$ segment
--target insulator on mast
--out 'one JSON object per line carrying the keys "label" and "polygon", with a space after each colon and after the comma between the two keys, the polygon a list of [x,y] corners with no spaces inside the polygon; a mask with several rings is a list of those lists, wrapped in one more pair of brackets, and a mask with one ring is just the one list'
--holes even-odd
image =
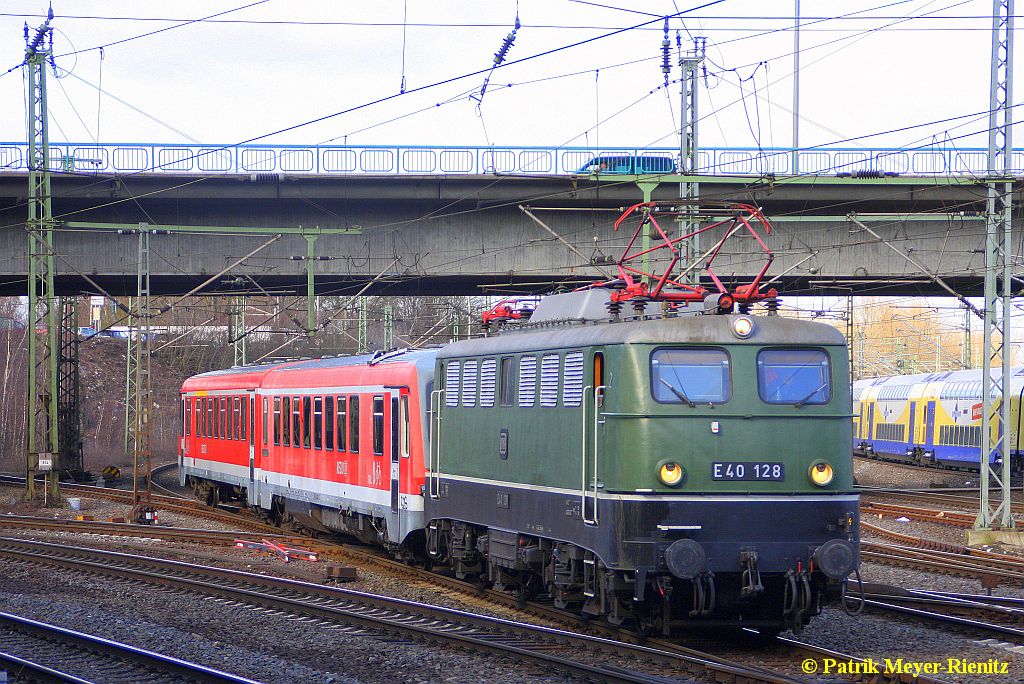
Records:
{"label": "insulator on mast", "polygon": [[670,61],[670,49],[671,45],[669,37],[669,31],[668,18],[666,17],[664,21],[664,32],[662,44],[662,57],[663,59],[661,69],[664,76],[664,83],[667,87],[669,80],[669,75],[671,70]]}

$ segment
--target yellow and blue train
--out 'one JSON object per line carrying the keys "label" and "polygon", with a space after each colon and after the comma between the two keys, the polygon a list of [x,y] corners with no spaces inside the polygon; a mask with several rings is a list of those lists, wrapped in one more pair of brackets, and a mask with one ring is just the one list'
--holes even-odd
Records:
{"label": "yellow and blue train", "polygon": [[[983,396],[981,369],[888,376],[860,380],[853,383],[853,449],[855,455],[922,465],[969,470],[978,470],[982,443]],[[1004,388],[1011,404],[1006,451],[1010,454],[1012,470],[1019,474],[1024,468],[1024,453],[1020,447],[1021,421],[1021,399],[1024,394],[1024,367],[1013,367]],[[999,426],[994,424],[988,443],[992,445],[999,436]],[[996,368],[991,371],[994,379],[1001,379],[1003,369]],[[998,408],[1002,397],[994,394],[994,406]]]}

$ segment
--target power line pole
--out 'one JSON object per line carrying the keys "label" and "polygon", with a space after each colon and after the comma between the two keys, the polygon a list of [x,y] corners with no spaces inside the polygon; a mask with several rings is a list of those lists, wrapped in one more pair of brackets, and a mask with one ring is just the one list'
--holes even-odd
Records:
{"label": "power line pole", "polygon": [[[704,57],[706,38],[696,35],[692,50],[681,56],[680,63],[682,72],[681,81],[680,171],[685,178],[679,183],[679,195],[682,202],[681,212],[679,218],[681,235],[687,235],[697,230],[700,224],[699,209],[699,183],[690,179],[698,173],[698,99],[699,69]],[[684,242],[684,257],[683,268],[689,267],[700,255],[699,235],[695,235]],[[686,277],[686,281],[691,284],[699,284],[700,269],[691,268]]]}
{"label": "power line pole", "polygon": [[359,297],[356,305],[358,312],[357,347],[357,353],[363,354],[369,352],[368,335],[368,313],[367,308],[368,302],[368,298],[364,297]]}
{"label": "power line pole", "polygon": [[58,472],[60,465],[58,424],[57,303],[54,286],[53,226],[47,109],[46,64],[52,64],[52,7],[45,21],[30,40],[27,23],[25,27],[26,50],[25,63],[28,73],[28,219],[26,223],[29,244],[28,285],[28,377],[26,479],[25,499],[34,499],[37,495],[35,478],[37,473],[44,473],[43,496],[48,501],[59,499]]}
{"label": "power line pole", "polygon": [[61,314],[59,363],[58,370],[58,440],[60,459],[60,471],[69,474],[75,479],[81,479],[84,474],[80,389],[79,359],[78,310],[78,297],[61,297],[59,301]]}
{"label": "power line pole", "polygon": [[384,328],[383,337],[383,349],[387,350],[394,348],[394,332],[393,309],[391,303],[384,304],[383,321]]}
{"label": "power line pole", "polygon": [[[982,401],[983,405],[982,438],[980,453],[980,507],[974,526],[977,530],[1012,529],[1010,476],[1011,472],[1010,456],[1005,437],[1010,427],[1010,401],[1002,401],[1004,381],[1011,364],[1011,306],[1012,194],[1011,157],[1014,0],[993,0],[991,56],[988,158],[988,192],[986,208],[986,233],[984,294],[985,298],[983,344]],[[1000,488],[998,502],[992,502],[990,490],[993,483]],[[1000,360],[1000,378],[992,378],[993,360]]]}
{"label": "power line pole", "polygon": [[795,20],[794,31],[793,66],[793,126],[792,141],[793,147],[791,161],[791,175],[799,175],[799,83],[800,61],[800,0],[794,0],[795,4],[794,13]]}
{"label": "power line pole", "polygon": [[232,342],[233,360],[233,366],[244,366],[247,362],[246,310],[247,304],[247,297],[243,295],[237,295],[234,300],[229,319],[229,338]]}
{"label": "power line pole", "polygon": [[135,391],[131,399],[134,406],[133,483],[133,518],[137,521],[152,521],[146,514],[152,512],[150,505],[152,492],[151,473],[152,448],[151,444],[152,418],[152,376],[151,372],[152,340],[152,320],[153,313],[150,294],[150,232],[148,224],[140,223],[138,233],[136,326],[128,331],[129,339],[136,335],[133,351],[134,382],[130,385]]}

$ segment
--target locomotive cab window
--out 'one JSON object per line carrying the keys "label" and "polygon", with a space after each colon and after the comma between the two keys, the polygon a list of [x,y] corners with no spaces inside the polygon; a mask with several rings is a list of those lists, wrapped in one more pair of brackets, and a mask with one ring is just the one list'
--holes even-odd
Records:
{"label": "locomotive cab window", "polygon": [[651,357],[651,391],[656,402],[672,404],[718,404],[727,402],[731,396],[731,382],[729,358],[724,350],[713,348],[662,348],[654,351]]}
{"label": "locomotive cab window", "polygon": [[758,353],[757,360],[759,395],[764,402],[778,404],[791,404],[798,407],[807,404],[825,404],[831,400],[831,374],[828,354],[822,349],[763,349]]}

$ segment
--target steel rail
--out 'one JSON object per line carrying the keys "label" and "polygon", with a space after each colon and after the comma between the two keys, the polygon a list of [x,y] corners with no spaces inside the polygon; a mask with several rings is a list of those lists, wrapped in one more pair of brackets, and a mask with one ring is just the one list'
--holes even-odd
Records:
{"label": "steel rail", "polygon": [[[160,682],[176,681],[200,684],[259,684],[253,680],[187,661],[108,639],[6,613],[0,612],[0,633],[4,633],[4,653],[0,655],[0,659],[38,672],[54,681],[75,682],[110,682],[108,672],[99,680],[89,679],[88,671],[96,669],[97,661],[131,669],[121,681],[134,683],[147,681]],[[31,651],[33,660],[9,652],[20,635],[23,648]],[[66,656],[67,651],[74,651],[87,656],[84,664],[79,659],[69,660]],[[72,667],[72,662],[85,671],[78,674],[64,671]]]}
{"label": "steel rail", "polygon": [[[122,536],[148,538],[171,541],[193,542],[208,545],[233,546],[237,539],[257,539],[251,533],[193,528],[186,528],[86,520],[74,520],[0,514],[0,528],[17,529],[29,529],[35,531],[51,531],[109,536]],[[269,539],[289,543],[306,543],[310,539],[299,536],[280,533],[274,534],[259,534],[258,539]]]}
{"label": "steel rail", "polygon": [[722,677],[774,684],[792,684],[803,680],[737,664],[724,664],[706,653],[704,658],[673,653],[650,647],[409,601],[294,580],[136,555],[0,537],[0,556],[183,589],[232,601],[350,624],[355,624],[379,632],[398,632],[421,640],[454,642],[475,650],[518,657],[555,668],[568,674],[612,682],[665,682],[663,676],[625,670],[615,666],[598,666],[550,654],[552,649],[591,655],[595,649],[690,670],[696,669]]}

